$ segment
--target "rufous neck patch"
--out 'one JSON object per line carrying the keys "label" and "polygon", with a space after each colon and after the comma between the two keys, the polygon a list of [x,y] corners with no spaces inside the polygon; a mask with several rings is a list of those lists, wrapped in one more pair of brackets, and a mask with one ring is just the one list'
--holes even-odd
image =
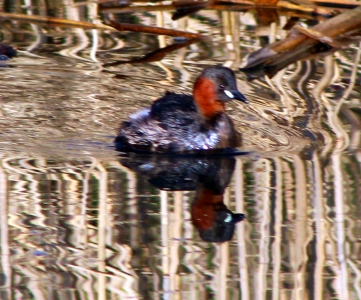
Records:
{"label": "rufous neck patch", "polygon": [[203,190],[197,192],[195,201],[192,205],[191,210],[191,217],[193,225],[198,229],[208,229],[212,227],[215,221],[217,208],[219,205],[223,205],[223,195],[215,194],[211,190],[205,189],[201,189]]}
{"label": "rufous neck patch", "polygon": [[225,106],[223,102],[217,100],[217,90],[215,85],[213,81],[207,78],[198,78],[194,85],[193,92],[193,96],[198,108],[200,113],[206,118],[211,118],[215,116],[220,113],[225,112]]}

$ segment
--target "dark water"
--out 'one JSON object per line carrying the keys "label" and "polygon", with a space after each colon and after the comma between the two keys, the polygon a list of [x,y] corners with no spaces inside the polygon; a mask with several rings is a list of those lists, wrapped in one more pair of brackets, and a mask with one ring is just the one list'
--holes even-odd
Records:
{"label": "dark water", "polygon": [[[329,56],[292,64],[271,78],[261,78],[250,82],[238,69],[244,56],[273,40],[287,35],[282,29],[287,17],[279,15],[278,24],[261,25],[253,13],[205,10],[175,22],[171,21],[169,12],[140,12],[124,14],[105,12],[99,16],[130,22],[200,32],[213,38],[170,53],[159,62],[133,64],[125,63],[172,43],[174,39],[145,34],[30,24],[25,20],[1,19],[1,42],[15,46],[19,49],[18,57],[4,62],[1,68],[0,117],[0,224],[1,228],[0,299],[328,299],[361,299],[360,222],[361,202],[360,95],[359,51],[358,44]],[[190,93],[193,81],[203,67],[216,64],[226,65],[236,70],[238,86],[252,104],[230,103],[228,112],[243,135],[245,150],[251,153],[233,158],[191,158],[118,155],[112,144],[118,125],[131,113],[149,104],[167,90]],[[95,4],[64,5],[59,1],[40,9],[35,3],[28,9],[21,9],[19,3],[1,2],[12,13],[50,15],[89,22],[97,17]],[[204,211],[221,219],[208,231],[195,221],[197,212]],[[231,237],[233,227],[224,220],[237,213],[243,213],[248,217],[234,225],[235,230],[230,242],[212,243],[203,240]],[[124,62],[113,66],[103,66],[114,61]],[[216,233],[219,224],[224,231]]]}

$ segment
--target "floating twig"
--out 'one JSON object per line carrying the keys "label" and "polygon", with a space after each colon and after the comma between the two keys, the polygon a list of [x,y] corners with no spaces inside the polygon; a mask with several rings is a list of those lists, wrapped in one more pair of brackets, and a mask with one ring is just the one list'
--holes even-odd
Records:
{"label": "floating twig", "polygon": [[8,45],[6,45],[2,43],[0,43],[0,60],[3,60],[8,58],[12,58],[16,56],[17,56],[17,50],[12,47]]}
{"label": "floating twig", "polygon": [[178,43],[167,46],[163,48],[158,49],[152,52],[145,55],[144,57],[135,59],[128,61],[116,61],[109,63],[104,64],[103,66],[105,67],[114,66],[122,64],[146,63],[158,61],[162,60],[169,53],[187,46],[194,43],[201,41],[201,39],[191,39],[182,43]]}

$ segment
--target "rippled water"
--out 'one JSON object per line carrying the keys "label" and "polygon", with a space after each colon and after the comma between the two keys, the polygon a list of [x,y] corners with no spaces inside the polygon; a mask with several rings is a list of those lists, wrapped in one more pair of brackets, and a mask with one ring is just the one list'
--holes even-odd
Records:
{"label": "rippled water", "polygon": [[[361,299],[360,222],[361,181],[360,120],[360,84],[356,45],[329,56],[292,64],[271,79],[262,78],[251,81],[238,69],[243,57],[266,43],[287,34],[281,29],[287,18],[280,16],[278,25],[260,25],[253,13],[204,10],[173,23],[169,12],[143,12],[124,14],[102,12],[101,17],[199,32],[213,38],[170,53],[160,62],[130,64],[126,62],[172,43],[174,39],[145,34],[30,24],[20,19],[1,19],[1,42],[18,47],[19,56],[3,63],[1,68],[0,117],[0,220],[1,228],[0,299],[311,299]],[[187,158],[121,155],[115,152],[112,142],[119,124],[131,113],[149,104],[167,90],[190,93],[193,80],[205,65],[224,64],[236,70],[238,85],[252,104],[230,103],[228,111],[244,139],[243,149],[251,153],[235,158]],[[211,243],[203,240],[213,234],[196,221],[197,210],[211,214],[245,213],[247,218],[237,223],[233,237],[229,242]],[[64,5],[54,3],[47,8],[51,15],[89,22],[96,17],[95,4]],[[44,15],[45,11],[34,6],[30,9],[21,8],[17,3],[6,12]],[[337,114],[337,102],[346,101]],[[111,66],[104,65],[118,60],[124,63]]]}

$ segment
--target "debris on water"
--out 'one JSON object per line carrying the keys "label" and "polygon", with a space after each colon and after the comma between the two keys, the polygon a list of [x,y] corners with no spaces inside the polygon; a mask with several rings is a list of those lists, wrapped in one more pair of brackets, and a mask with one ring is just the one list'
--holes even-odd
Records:
{"label": "debris on water", "polygon": [[0,60],[7,60],[16,56],[17,56],[17,52],[13,47],[6,45],[2,43],[0,43]]}

